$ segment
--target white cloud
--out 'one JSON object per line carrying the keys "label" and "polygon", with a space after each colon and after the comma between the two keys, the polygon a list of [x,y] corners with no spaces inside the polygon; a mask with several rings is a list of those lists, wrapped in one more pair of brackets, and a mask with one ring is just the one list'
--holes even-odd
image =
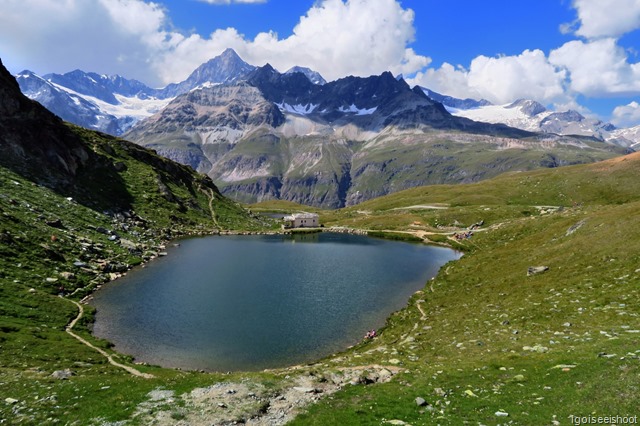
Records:
{"label": "white cloud", "polygon": [[79,68],[89,71],[124,74],[130,78],[148,79],[150,61],[158,45],[165,44],[170,35],[163,29],[167,22],[165,12],[159,5],[135,0],[0,0],[0,45],[4,63],[18,71],[26,67],[40,73],[51,72],[64,72]]}
{"label": "white cloud", "polygon": [[558,69],[549,62],[543,52],[539,50],[525,50],[522,54],[515,56],[505,56],[493,57],[479,56],[473,59],[468,70],[460,67],[456,69],[451,65],[446,63],[439,69],[435,70],[431,69],[424,73],[418,74],[412,82],[428,87],[433,90],[458,97],[484,98],[494,103],[500,104],[507,103],[519,98],[535,99],[543,103],[557,102],[564,99],[564,86],[565,72]]}
{"label": "white cloud", "polygon": [[222,5],[235,3],[252,4],[264,3],[268,1],[269,0],[196,0],[198,1],[215,5]]}
{"label": "white cloud", "polygon": [[606,38],[587,42],[577,40],[566,43],[559,48],[552,51],[549,56],[549,61],[556,66],[566,69],[569,73],[570,89],[574,92],[593,97],[602,96],[623,96],[640,94],[640,63],[631,64],[624,49],[617,45],[616,40],[612,38]]}
{"label": "white cloud", "polygon": [[185,35],[172,29],[166,10],[156,3],[140,0],[0,0],[0,44],[6,65],[11,68],[29,68],[37,72],[65,72],[75,68],[106,73],[118,73],[130,78],[136,78],[154,86],[182,80],[199,65],[222,52],[227,47],[233,48],[248,62],[259,65],[269,62],[278,69],[285,70],[294,65],[306,66],[318,71],[329,80],[348,75],[370,75],[389,70],[395,73],[413,73],[429,64],[429,59],[407,47],[414,39],[413,11],[402,7],[396,0],[323,0],[315,4],[300,20],[289,37],[281,38],[274,32],[260,33],[252,41],[232,28],[216,30],[206,37],[196,34]]}
{"label": "white cloud", "polygon": [[638,125],[640,122],[640,103],[633,101],[627,105],[621,106],[616,107],[613,112],[611,122],[615,125],[619,127],[628,127]]}
{"label": "white cloud", "polygon": [[640,28],[640,0],[573,0],[573,6],[578,14],[578,21],[572,24],[577,35],[590,39],[604,37],[613,37],[617,38],[626,33]]}

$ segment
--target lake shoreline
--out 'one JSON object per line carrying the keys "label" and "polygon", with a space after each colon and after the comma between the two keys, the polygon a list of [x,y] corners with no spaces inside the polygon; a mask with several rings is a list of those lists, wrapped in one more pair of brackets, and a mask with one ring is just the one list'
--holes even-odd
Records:
{"label": "lake shoreline", "polygon": [[[316,362],[321,359],[343,352],[352,346],[358,344],[361,340],[360,332],[357,332],[352,339],[345,344],[340,345],[340,348],[335,348],[327,352],[307,357],[307,359],[295,361],[291,363],[287,362],[273,366],[264,367],[270,370],[275,369],[287,368],[301,363],[304,364],[311,362]],[[232,236],[259,235],[267,236],[288,235],[288,233],[282,232],[223,232],[212,235],[206,235],[188,236],[182,237],[171,242],[175,246],[180,246],[185,237],[189,239],[197,237],[197,239],[210,236],[227,235]],[[158,364],[167,368],[198,371],[228,371],[224,368],[202,368],[198,367],[188,368],[160,363],[153,361],[146,360],[138,354],[132,356],[139,362],[148,362],[154,364]],[[411,296],[416,291],[413,291],[406,296],[396,308],[387,314],[377,322],[378,326],[384,326],[391,313],[398,309],[402,309],[406,307]],[[232,369],[235,371],[260,371],[265,369],[260,366],[236,369]],[[120,353],[132,353],[131,350],[127,350],[119,343],[120,348],[116,349]],[[427,281],[420,280],[419,286],[413,286],[421,290],[426,285]],[[98,337],[93,330],[92,334],[97,338],[103,339],[115,343],[112,338]],[[450,249],[452,253],[456,253],[452,260],[459,259],[460,253]],[[93,300],[96,292],[92,292],[90,299],[84,300],[84,304]],[[326,228],[322,232],[335,234],[334,229]],[[96,309],[96,313],[101,309],[93,303],[92,304]],[[440,268],[440,266],[432,275],[436,275]],[[148,262],[143,265],[139,265],[143,268],[147,266]],[[362,230],[360,235],[365,236]],[[171,255],[170,251],[166,254]],[[95,325],[95,316],[94,318],[94,327]],[[96,291],[102,288],[97,288]]]}

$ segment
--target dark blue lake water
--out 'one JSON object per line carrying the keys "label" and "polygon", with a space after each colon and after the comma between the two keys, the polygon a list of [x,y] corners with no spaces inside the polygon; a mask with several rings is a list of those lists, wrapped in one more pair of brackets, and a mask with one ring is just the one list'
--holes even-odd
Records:
{"label": "dark blue lake water", "polygon": [[404,307],[412,294],[423,287],[442,265],[460,257],[459,253],[447,249],[343,234],[320,233],[302,236],[218,236],[183,240],[180,247],[169,250],[169,256],[158,259],[97,291],[92,304],[98,309],[94,335],[112,341],[118,351],[135,356],[137,360],[164,366],[218,371],[253,370],[278,367],[311,361],[341,350],[361,340],[366,331],[382,326],[390,313]]}

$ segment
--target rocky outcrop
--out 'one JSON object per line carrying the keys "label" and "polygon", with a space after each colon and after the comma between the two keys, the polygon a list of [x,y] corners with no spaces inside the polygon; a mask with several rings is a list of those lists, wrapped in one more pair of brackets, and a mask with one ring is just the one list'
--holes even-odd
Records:
{"label": "rocky outcrop", "polygon": [[[282,74],[268,64],[250,72],[243,81],[198,89],[178,97],[161,112],[137,125],[126,137],[209,175],[225,194],[243,202],[282,199],[309,205],[333,208],[341,207],[414,186],[429,184],[474,182],[511,170],[527,170],[538,167],[549,167],[608,158],[610,147],[595,147],[574,139],[538,135],[501,124],[482,123],[451,115],[442,104],[428,97],[420,87],[412,88],[403,80],[394,78],[389,72],[367,78],[349,77],[323,84],[314,84],[302,71]],[[536,112],[536,105],[521,103],[517,106]],[[584,147],[580,156],[576,156],[574,146]]]}
{"label": "rocky outcrop", "polygon": [[0,62],[0,136],[0,145],[3,153],[0,157],[0,164],[22,174],[35,178],[43,184],[57,188],[65,187],[73,180],[79,169],[88,162],[92,154],[76,135],[63,125],[60,119],[37,103],[25,97],[21,92],[17,82]]}

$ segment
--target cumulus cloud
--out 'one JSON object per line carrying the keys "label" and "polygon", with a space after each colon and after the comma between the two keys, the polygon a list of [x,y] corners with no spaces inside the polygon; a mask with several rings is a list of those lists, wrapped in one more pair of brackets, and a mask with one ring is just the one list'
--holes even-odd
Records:
{"label": "cumulus cloud", "polygon": [[640,103],[633,101],[627,105],[621,106],[616,107],[613,112],[611,121],[615,125],[619,127],[625,127],[634,126],[640,123]]}
{"label": "cumulus cloud", "polygon": [[617,38],[626,33],[640,28],[640,0],[574,0],[573,5],[577,12],[578,16],[578,20],[569,26],[564,26],[565,30],[574,30],[577,35],[590,39],[605,37],[612,37]]}
{"label": "cumulus cloud", "polygon": [[389,70],[395,73],[413,73],[429,64],[429,58],[420,55],[407,46],[414,40],[414,11],[402,7],[396,0],[323,0],[316,3],[300,20],[289,37],[283,38],[272,32],[259,33],[252,41],[233,28],[217,29],[207,36],[196,34],[183,34],[172,29],[167,13],[159,4],[142,0],[1,0],[3,12],[0,16],[0,42],[3,46],[3,54],[9,56],[8,66],[30,68],[38,72],[64,72],[74,68],[107,73],[118,73],[130,78],[137,78],[149,84],[159,85],[182,80],[199,65],[222,52],[227,47],[234,48],[248,62],[259,65],[269,62],[278,69],[285,70],[294,65],[306,66],[318,71],[329,80],[348,75],[370,75]]}
{"label": "cumulus cloud", "polygon": [[640,63],[633,64],[628,62],[628,57],[625,50],[618,45],[614,38],[606,38],[587,42],[579,40],[568,42],[559,48],[552,51],[549,56],[549,61],[556,66],[566,69],[569,73],[570,89],[574,92],[589,96],[619,96],[636,95],[640,93]]}
{"label": "cumulus cloud", "polygon": [[[525,50],[519,55],[489,57],[482,55],[472,60],[468,67],[444,63],[440,68],[421,70],[410,82],[422,85],[439,92],[457,97],[485,98],[495,103],[507,103],[519,98],[530,98],[546,104],[553,104],[560,109],[575,109],[586,115],[593,115],[590,111],[579,105],[576,100],[579,95],[590,97],[640,96],[640,63],[631,62],[628,51],[619,45],[619,37],[640,27],[640,0],[573,0],[573,6],[577,13],[577,21],[561,26],[560,30],[565,34],[574,33],[583,39],[570,41],[546,54],[540,50]],[[632,114],[628,105],[617,110],[613,117],[620,123],[628,117],[627,122],[640,118]]]}
{"label": "cumulus cloud", "polygon": [[542,50],[525,50],[522,54],[514,56],[505,56],[493,57],[479,56],[473,59],[468,70],[460,67],[456,68],[446,63],[439,69],[416,75],[414,82],[452,96],[482,98],[498,104],[507,103],[519,98],[534,99],[544,103],[559,102],[564,96],[564,88],[565,72],[551,64]]}
{"label": "cumulus cloud", "polygon": [[108,73],[120,73],[129,77],[143,79],[149,76],[148,72],[150,61],[157,46],[164,44],[173,37],[163,29],[167,24],[166,14],[160,5],[134,0],[0,0],[3,12],[0,16],[0,44],[4,62],[11,68],[28,68],[38,72],[66,72],[75,68]]}
{"label": "cumulus cloud", "polygon": [[198,1],[211,4],[217,5],[221,5],[235,3],[251,4],[264,3],[268,1],[269,0],[196,0]]}
{"label": "cumulus cloud", "polygon": [[412,10],[404,10],[396,0],[325,0],[313,6],[294,28],[292,36],[280,39],[275,32],[264,32],[249,40],[232,28],[217,30],[207,38],[194,35],[176,42],[170,47],[172,52],[154,63],[165,82],[192,71],[196,66],[228,47],[234,48],[246,61],[260,66],[266,62],[283,71],[295,65],[305,66],[314,69],[330,80],[349,75],[367,76],[389,70],[395,73],[413,73],[427,65],[430,60],[406,46],[413,41],[415,29],[413,25],[414,15]]}

